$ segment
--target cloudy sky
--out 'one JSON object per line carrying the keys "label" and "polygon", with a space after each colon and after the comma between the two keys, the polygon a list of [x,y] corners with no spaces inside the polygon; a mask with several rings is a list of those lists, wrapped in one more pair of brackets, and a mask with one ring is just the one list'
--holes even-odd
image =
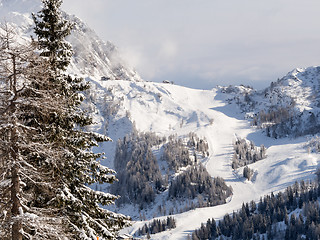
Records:
{"label": "cloudy sky", "polygon": [[146,80],[156,81],[169,80],[178,84],[195,88],[209,89],[217,85],[240,84],[248,84],[260,89],[295,68],[320,65],[320,0],[307,0],[303,1],[291,0],[175,0],[64,0],[63,9],[69,13],[77,15],[96,31],[102,39],[111,41],[118,46],[127,62],[136,68],[142,77]]}

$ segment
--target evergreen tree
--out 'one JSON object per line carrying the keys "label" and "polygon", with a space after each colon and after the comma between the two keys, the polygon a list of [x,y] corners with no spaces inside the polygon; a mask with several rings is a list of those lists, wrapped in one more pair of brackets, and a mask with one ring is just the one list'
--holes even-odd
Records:
{"label": "evergreen tree", "polygon": [[251,169],[247,166],[245,166],[243,170],[243,175],[246,179],[250,180],[253,174],[253,170]]}
{"label": "evergreen tree", "polygon": [[60,97],[66,100],[65,112],[62,114],[56,114],[51,125],[52,141],[60,143],[60,147],[64,150],[64,156],[60,171],[62,183],[58,189],[58,197],[55,199],[64,211],[71,228],[75,235],[81,238],[89,238],[96,239],[97,235],[112,239],[115,237],[116,232],[126,224],[126,217],[107,211],[98,205],[108,205],[114,202],[117,197],[113,195],[93,190],[86,186],[95,183],[112,183],[115,179],[114,172],[100,164],[98,160],[102,155],[91,152],[92,146],[97,146],[98,142],[110,140],[106,137],[95,133],[81,131],[81,127],[92,123],[91,119],[84,114],[79,107],[82,100],[78,92],[88,88],[87,84],[83,82],[83,79],[74,79],[67,75],[62,71],[69,65],[71,49],[64,39],[69,34],[71,24],[61,18],[61,13],[59,9],[62,2],[61,0],[43,0],[44,6],[35,19],[35,32],[37,36],[42,56],[49,61],[52,70],[51,75],[52,81],[57,82],[60,86]]}
{"label": "evergreen tree", "polygon": [[42,10],[37,13],[32,15],[35,25],[34,31],[38,39],[39,46],[42,51],[41,56],[46,57],[49,61],[50,65],[53,70],[66,70],[70,62],[70,59],[72,55],[72,47],[65,39],[70,33],[72,29],[72,24],[66,20],[62,18],[62,14],[60,8],[63,0],[42,0],[43,4]]}
{"label": "evergreen tree", "polygon": [[96,159],[102,155],[90,152],[91,146],[96,146],[99,141],[109,140],[107,137],[81,131],[76,126],[83,126],[91,120],[85,117],[78,106],[80,102],[77,93],[78,88],[68,88],[75,90],[71,95],[60,91],[67,88],[60,86],[60,78],[53,79],[53,75],[48,62],[36,55],[34,45],[20,44],[14,41],[14,31],[7,28],[2,32],[0,39],[1,76],[0,81],[0,150],[1,158],[0,171],[1,179],[0,186],[1,190],[0,215],[2,222],[0,229],[0,239],[7,239],[11,232],[12,239],[32,238],[43,239],[62,239],[76,237],[80,239],[87,238],[96,239],[96,235],[112,239],[116,233],[126,222],[126,217],[118,215],[101,208],[98,204],[105,205],[111,203],[117,198],[113,195],[92,190],[86,186],[95,182],[112,182],[115,178],[112,170],[102,166]]}
{"label": "evergreen tree", "polygon": [[145,235],[148,233],[154,234],[165,231],[169,229],[177,228],[176,227],[176,222],[174,218],[170,216],[171,217],[167,217],[167,219],[163,220],[155,219],[150,223],[148,225],[146,224],[141,228],[139,228],[137,232],[134,234],[137,236]]}
{"label": "evergreen tree", "polygon": [[[34,53],[34,45],[17,43],[14,29],[5,24],[0,30],[0,149],[1,158],[0,169],[0,217],[2,221],[0,227],[0,238],[17,240],[34,238],[41,239],[56,239],[67,237],[66,230],[64,226],[64,218],[58,215],[56,205],[48,203],[56,196],[55,189],[58,183],[55,174],[57,159],[62,156],[62,152],[47,140],[48,136],[42,129],[50,128],[46,120],[50,118],[50,112],[63,107],[63,103],[57,96],[56,88],[48,79],[46,70],[49,66]],[[41,118],[42,122],[36,121]],[[39,117],[34,118],[35,114]]]}
{"label": "evergreen tree", "polygon": [[109,140],[109,138],[95,133],[82,131],[81,128],[93,122],[84,114],[80,107],[82,99],[79,92],[89,87],[82,79],[74,79],[64,73],[69,63],[72,48],[63,40],[70,31],[70,24],[61,18],[60,6],[63,1],[57,0],[43,0],[44,7],[38,14],[34,15],[35,31],[39,40],[32,45],[38,44],[41,58],[32,58],[34,50],[19,48],[12,48],[5,32],[1,41],[1,61],[1,117],[0,128],[1,136],[0,153],[4,155],[0,174],[3,180],[0,185],[2,194],[0,206],[10,211],[1,211],[0,216],[6,224],[2,224],[5,237],[8,230],[12,229],[12,239],[32,238],[41,239],[60,239],[66,237],[80,239],[96,239],[97,235],[110,239],[114,239],[117,231],[127,223],[128,218],[103,209],[99,206],[113,203],[117,196],[93,190],[87,186],[94,183],[111,183],[115,180],[114,171],[101,165],[98,160],[103,155],[94,153],[90,150],[100,142]]}

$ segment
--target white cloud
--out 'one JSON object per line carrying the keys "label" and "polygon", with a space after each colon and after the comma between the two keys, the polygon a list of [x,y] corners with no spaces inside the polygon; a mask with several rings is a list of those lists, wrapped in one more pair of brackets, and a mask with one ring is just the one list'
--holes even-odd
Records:
{"label": "white cloud", "polygon": [[243,81],[256,85],[266,85],[296,67],[305,67],[319,64],[320,48],[319,50],[320,34],[319,28],[320,16],[318,12],[320,5],[320,0],[299,1],[295,0],[270,0],[266,1],[246,0],[232,0],[228,1],[208,0],[140,0],[136,1],[128,0],[93,0],[89,1],[65,0],[64,5],[66,10],[77,15],[93,27],[102,38],[113,41],[122,51],[130,63],[136,67],[140,74],[149,80],[158,80],[169,79],[181,84],[191,86],[195,77],[205,88],[210,84],[235,83],[239,84]]}
{"label": "white cloud", "polygon": [[159,58],[165,61],[173,59],[176,55],[178,51],[178,49],[177,45],[174,41],[170,40],[166,40],[162,42],[159,51]]}

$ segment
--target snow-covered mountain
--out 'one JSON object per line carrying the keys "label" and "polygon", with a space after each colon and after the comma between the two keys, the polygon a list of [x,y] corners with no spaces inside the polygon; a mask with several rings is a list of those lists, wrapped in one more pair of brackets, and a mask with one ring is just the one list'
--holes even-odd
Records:
{"label": "snow-covered mountain", "polygon": [[319,107],[319,103],[320,73],[320,67],[311,67],[307,68],[299,68],[295,69],[282,78],[275,82],[271,84],[271,86],[263,91],[265,100],[267,98],[269,102],[269,106],[275,105],[279,105],[286,106],[294,105],[294,108],[301,112],[305,110],[310,110]]}
{"label": "snow-covered mountain", "polygon": [[[243,202],[258,201],[260,197],[271,192],[281,191],[296,181],[314,179],[320,160],[320,155],[316,152],[309,151],[306,146],[311,137],[306,135],[311,114],[315,116],[314,128],[318,126],[319,111],[320,67],[312,67],[305,69],[296,69],[283,78],[273,83],[266,89],[258,91],[246,86],[217,87],[211,90],[197,90],[166,83],[156,83],[143,81],[135,71],[122,61],[117,49],[112,43],[103,41],[84,23],[78,17],[65,15],[77,25],[68,39],[74,48],[74,55],[71,66],[68,71],[72,74],[84,77],[91,82],[92,87],[86,94],[87,98],[83,106],[90,112],[96,124],[90,127],[95,131],[107,134],[115,141],[102,144],[98,150],[106,153],[107,158],[103,163],[113,168],[113,161],[118,139],[122,139],[135,128],[141,132],[153,132],[159,137],[175,134],[179,137],[186,137],[191,131],[206,140],[209,147],[209,155],[200,160],[212,177],[222,177],[233,190],[233,194],[225,204],[212,207],[200,208],[174,215],[177,227],[171,230],[152,235],[152,239],[184,239],[209,218],[220,219],[225,214],[240,209]],[[15,26],[18,37],[28,39],[32,31],[32,19],[30,13],[40,10],[40,0],[0,0],[0,18]],[[242,176],[243,166],[235,170],[232,167],[232,160],[235,153],[233,143],[237,138],[246,138],[258,146],[262,144],[267,147],[266,158],[249,165],[253,175],[250,181]],[[297,139],[283,131],[290,131],[290,120],[296,127],[298,120],[305,131],[299,132]],[[123,231],[132,234],[147,221],[135,221],[133,226]],[[135,215],[139,212],[133,205],[121,210]],[[267,127],[281,138],[267,137]],[[155,209],[158,204],[166,199],[159,197],[149,209]],[[149,213],[147,208],[143,210],[148,219],[152,218],[153,212]],[[289,123],[286,128],[274,127]],[[316,128],[313,133],[318,133]]]}
{"label": "snow-covered mountain", "polygon": [[69,20],[75,24],[71,35],[67,39],[72,45],[74,53],[69,71],[74,74],[77,74],[81,76],[89,76],[97,79],[114,80],[142,81],[142,80],[136,71],[127,65],[120,55],[116,46],[109,41],[105,42],[98,37],[94,31],[85,24],[85,23],[75,16],[66,16]]}
{"label": "snow-covered mountain", "polygon": [[[102,129],[105,118],[101,117],[104,92],[111,95],[119,110],[108,121],[108,134],[114,139],[121,138],[131,130],[133,121],[139,131],[152,131],[161,136],[167,136],[174,134],[185,137],[190,131],[208,140],[210,155],[203,162],[211,176],[215,177],[219,176],[225,179],[227,184],[233,188],[233,196],[225,205],[197,209],[174,215],[177,221],[177,228],[165,232],[152,235],[152,239],[185,239],[190,232],[212,217],[219,219],[226,213],[230,213],[240,208],[243,202],[248,202],[252,200],[258,201],[261,196],[274,192],[281,191],[296,181],[312,179],[320,161],[320,157],[318,153],[309,152],[306,145],[311,137],[288,138],[276,139],[267,137],[264,130],[251,125],[252,119],[245,119],[245,114],[236,101],[230,101],[231,96],[218,88],[210,90],[197,90],[169,84],[145,82],[109,81],[101,82],[92,80],[98,91],[94,91],[96,101],[95,108],[96,117],[101,119],[97,127]],[[267,158],[249,165],[253,172],[253,178],[249,181],[242,176],[243,167],[236,170],[232,170],[232,159],[234,154],[233,143],[236,137],[247,138],[258,146],[264,144],[267,148]],[[110,162],[113,158],[115,143],[113,147],[109,145],[104,148],[107,152]],[[134,224],[132,228],[125,230],[132,234],[146,222],[142,221]],[[135,215],[134,206],[130,208],[122,209],[125,213]],[[146,211],[147,218],[153,217]],[[154,204],[158,204],[163,200],[161,199]]]}
{"label": "snow-covered mountain", "polygon": [[[67,40],[72,44],[74,53],[70,66],[68,70],[70,74],[74,74],[85,78],[90,76],[96,79],[126,80],[133,81],[142,81],[142,80],[138,73],[126,63],[121,57],[119,52],[114,44],[109,41],[105,42],[99,38],[95,32],[76,16],[64,13],[64,16],[74,24],[74,28]],[[41,9],[41,0],[0,0],[0,19],[2,23],[6,22],[13,26],[17,34],[17,38],[28,39],[33,35],[33,22],[31,13],[35,13]]]}
{"label": "snow-covered mountain", "polygon": [[320,67],[311,67],[307,68],[298,68],[291,71],[287,75],[280,79],[276,81],[271,83],[270,87],[267,88],[261,91],[256,92],[250,96],[257,104],[254,108],[261,110],[264,108],[270,108],[291,107],[300,112],[313,109],[318,107],[319,98],[320,78]]}
{"label": "snow-covered mountain", "polygon": [[318,107],[319,98],[320,76],[320,67],[314,66],[316,67],[301,68],[297,68],[289,72],[288,74],[274,82],[271,82],[270,86],[262,90],[257,91],[248,86],[237,86],[219,87],[222,92],[229,95],[228,101],[239,102],[244,111],[258,111],[286,107],[291,107],[300,112]]}
{"label": "snow-covered mountain", "polygon": [[320,98],[319,94],[320,82],[319,67],[315,66],[316,67],[300,68],[295,69],[282,78],[274,82],[271,82],[270,86],[265,89],[257,91],[249,87],[239,86],[220,87],[220,91],[226,94],[228,103],[236,103],[246,115],[246,117],[253,119],[252,124],[258,127],[266,128],[267,135],[277,138],[288,137],[286,136],[295,137],[319,133],[320,121]]}

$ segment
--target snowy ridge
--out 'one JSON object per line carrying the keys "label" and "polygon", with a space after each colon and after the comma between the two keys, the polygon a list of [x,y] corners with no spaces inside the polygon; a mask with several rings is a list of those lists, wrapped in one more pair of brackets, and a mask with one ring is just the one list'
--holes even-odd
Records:
{"label": "snowy ridge", "polygon": [[122,59],[115,45],[110,42],[105,42],[100,39],[92,29],[88,27],[85,23],[75,16],[66,16],[70,21],[75,24],[72,33],[67,39],[72,45],[74,52],[71,64],[70,72],[82,76],[90,76],[98,79],[103,77],[105,79],[114,80],[142,81],[142,80],[136,71],[127,66]]}
{"label": "snowy ridge", "polygon": [[286,107],[293,108],[299,112],[303,112],[305,110],[309,110],[318,107],[320,83],[320,67],[314,66],[315,67],[301,68],[297,68],[291,71],[284,77],[274,82],[271,82],[270,86],[262,90],[257,91],[248,86],[239,86],[217,87],[225,95],[225,99],[229,102],[234,102],[241,106],[243,112],[255,111],[256,113],[262,110],[266,111],[277,108]]}
{"label": "snowy ridge", "polygon": [[276,82],[272,83],[269,88],[263,90],[264,98],[270,103],[267,105],[272,106],[276,105],[279,106],[287,106],[294,105],[295,109],[301,112],[305,110],[309,110],[316,107],[317,102],[319,97],[320,81],[320,67],[311,67],[307,68],[299,68],[295,69],[287,74],[287,75]]}
{"label": "snowy ridge", "polygon": [[295,103],[297,108],[301,111],[310,109],[315,107],[314,103],[317,103],[316,99],[318,100],[319,96],[320,82],[320,67],[311,67],[307,68],[298,68],[290,72],[283,78],[279,81],[279,85],[280,91],[287,95],[289,97],[293,99]]}

